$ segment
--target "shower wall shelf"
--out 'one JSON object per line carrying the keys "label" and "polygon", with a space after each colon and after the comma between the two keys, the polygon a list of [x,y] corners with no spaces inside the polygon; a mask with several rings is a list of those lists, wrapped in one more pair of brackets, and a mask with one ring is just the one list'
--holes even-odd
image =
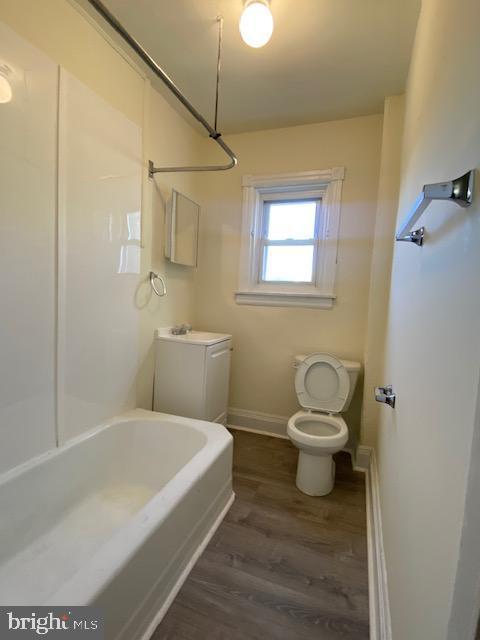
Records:
{"label": "shower wall shelf", "polygon": [[219,42],[217,66],[217,85],[215,107],[215,127],[211,126],[205,118],[189,101],[168,75],[139,43],[122,25],[100,0],[88,0],[88,2],[110,26],[129,46],[182,104],[188,111],[203,127],[207,132],[209,136],[222,150],[229,157],[229,163],[220,165],[180,166],[164,167],[155,167],[151,160],[148,164],[148,172],[149,178],[153,178],[156,173],[177,172],[222,171],[234,168],[237,164],[236,155],[222,139],[221,134],[216,129],[217,124],[218,94],[222,32],[223,18],[217,17],[219,25]]}
{"label": "shower wall shelf", "polygon": [[471,205],[473,200],[474,178],[475,170],[471,170],[457,179],[445,182],[424,185],[422,192],[415,202],[409,215],[405,218],[396,235],[396,240],[413,243],[418,246],[422,246],[424,239],[425,227],[421,227],[413,230],[413,228],[425,210],[432,201],[437,200],[450,200],[462,207],[467,207]]}

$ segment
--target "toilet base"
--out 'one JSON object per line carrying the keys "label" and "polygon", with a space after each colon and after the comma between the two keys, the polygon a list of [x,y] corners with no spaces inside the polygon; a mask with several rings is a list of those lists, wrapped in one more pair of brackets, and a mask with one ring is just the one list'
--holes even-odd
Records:
{"label": "toilet base", "polygon": [[335,471],[335,463],[331,455],[312,455],[304,451],[300,450],[298,460],[296,482],[298,489],[304,493],[311,496],[323,496],[329,494],[332,490],[334,485]]}

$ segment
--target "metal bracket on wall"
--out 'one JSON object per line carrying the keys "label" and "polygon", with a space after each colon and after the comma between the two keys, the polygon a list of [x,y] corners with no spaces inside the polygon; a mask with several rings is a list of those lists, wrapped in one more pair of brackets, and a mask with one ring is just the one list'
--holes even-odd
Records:
{"label": "metal bracket on wall", "polygon": [[410,214],[406,217],[396,235],[396,240],[400,241],[413,243],[418,246],[422,246],[424,239],[425,227],[412,230],[414,226],[430,203],[435,200],[450,200],[462,207],[467,207],[471,205],[473,200],[474,178],[475,170],[471,170],[457,179],[445,182],[430,184],[424,186],[422,192],[413,206]]}
{"label": "metal bracket on wall", "polygon": [[386,404],[393,409],[395,408],[396,400],[396,395],[393,390],[392,385],[388,385],[383,387],[375,387],[375,401]]}
{"label": "metal bracket on wall", "polygon": [[422,247],[424,238],[425,231],[425,227],[421,227],[412,231],[408,234],[402,237],[398,237],[398,234],[395,240],[399,241],[410,242]]}

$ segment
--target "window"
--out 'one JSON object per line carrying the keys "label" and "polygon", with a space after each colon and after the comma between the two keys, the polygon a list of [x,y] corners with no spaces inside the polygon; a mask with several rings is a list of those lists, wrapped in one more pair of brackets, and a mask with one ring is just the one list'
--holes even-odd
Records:
{"label": "window", "polygon": [[326,171],[274,176],[246,176],[243,183],[244,193],[242,244],[239,283],[239,289],[235,295],[237,303],[274,306],[300,306],[322,308],[331,308],[335,297],[333,288],[336,265],[337,241],[343,169],[338,168]]}
{"label": "window", "polygon": [[315,278],[315,269],[321,199],[303,200],[293,199],[281,201],[265,201],[263,209],[262,235],[260,245],[260,271],[259,282],[280,282],[313,283]]}

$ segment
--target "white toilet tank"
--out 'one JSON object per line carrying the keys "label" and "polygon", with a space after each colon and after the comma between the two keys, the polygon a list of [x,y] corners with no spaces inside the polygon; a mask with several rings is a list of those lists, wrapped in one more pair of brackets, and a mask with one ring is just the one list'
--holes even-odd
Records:
{"label": "white toilet tank", "polygon": [[[350,381],[350,387],[348,396],[342,412],[346,411],[349,407],[354,393],[359,374],[361,368],[361,364],[357,362],[342,359],[338,359],[342,364],[345,368],[348,373]],[[294,368],[297,368],[300,363],[308,356],[304,354],[300,354],[295,356],[294,364]]]}

